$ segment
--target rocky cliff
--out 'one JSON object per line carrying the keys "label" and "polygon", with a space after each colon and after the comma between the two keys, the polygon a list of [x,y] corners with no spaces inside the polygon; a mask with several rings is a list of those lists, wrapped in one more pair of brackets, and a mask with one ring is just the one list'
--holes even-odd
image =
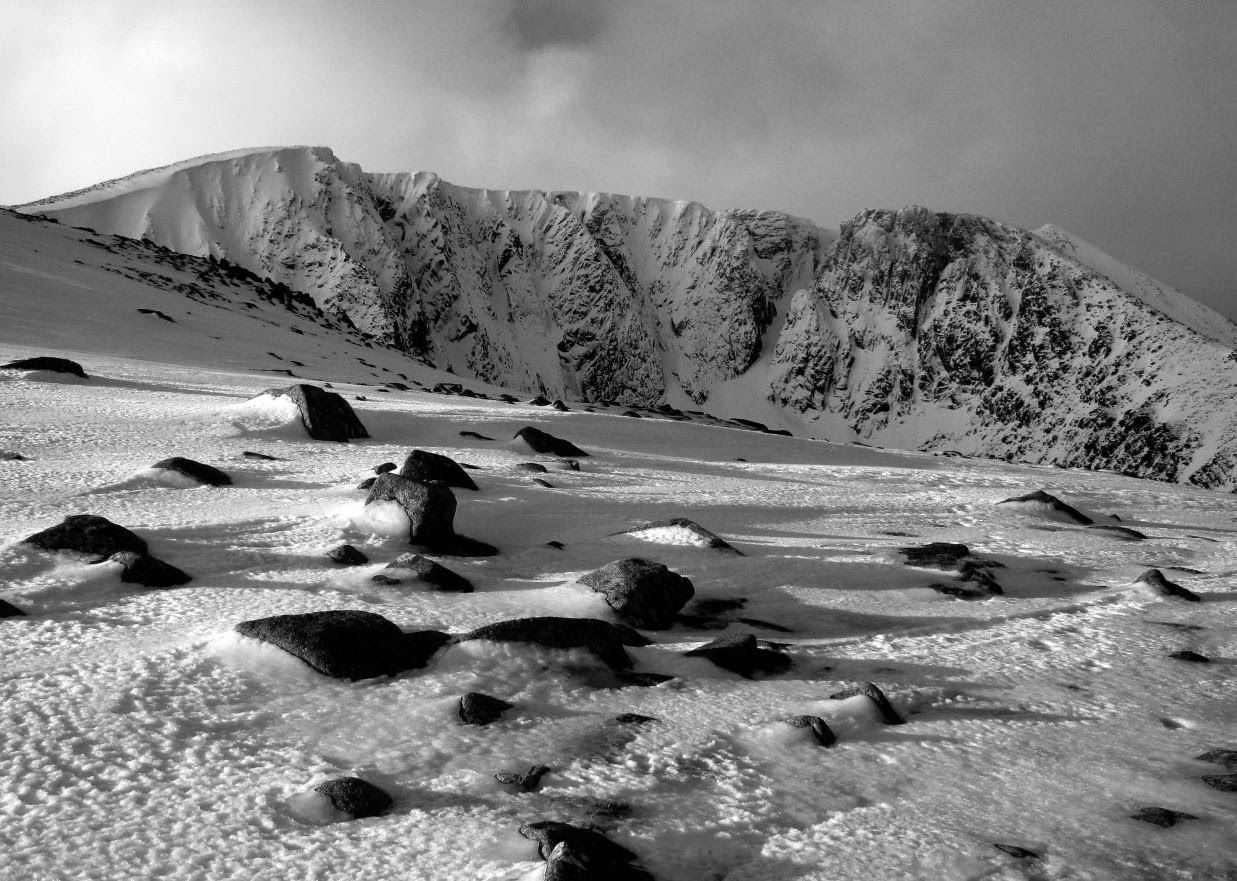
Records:
{"label": "rocky cliff", "polygon": [[695,203],[605,194],[483,190],[454,186],[429,173],[370,174],[323,148],[285,148],[205,157],[21,207],[72,224],[156,242],[180,252],[227,259],[309,295],[327,312],[341,313],[367,334],[430,364],[500,385],[575,399],[713,406],[820,437],[1121,471],[1153,478],[1231,489],[1237,481],[1237,365],[1233,353],[1237,326],[1053,226],[1031,233],[976,216],[941,214],[922,208],[864,211],[835,233],[775,212],[711,211]]}

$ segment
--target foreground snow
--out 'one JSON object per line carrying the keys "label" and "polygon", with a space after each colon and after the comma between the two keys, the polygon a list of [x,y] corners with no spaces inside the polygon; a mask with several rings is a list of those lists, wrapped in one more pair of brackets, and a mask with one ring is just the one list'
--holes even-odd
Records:
{"label": "foreground snow", "polygon": [[[67,385],[0,371],[0,447],[29,458],[0,462],[3,597],[30,614],[0,622],[0,875],[12,878],[539,878],[542,865],[518,825],[543,818],[579,822],[599,800],[629,802],[630,817],[600,822],[664,881],[717,879],[1226,878],[1237,872],[1237,797],[1199,782],[1224,768],[1191,760],[1209,748],[1236,747],[1235,497],[1101,474],[872,450],[687,423],[574,412],[336,383],[355,406],[374,439],[342,446],[309,441],[290,413],[252,398],[273,382],[259,374],[80,352],[91,380]],[[576,577],[627,555],[656,559],[694,580],[697,598],[747,598],[741,615],[791,628],[791,634],[730,624],[788,644],[794,668],[774,678],[751,682],[679,653],[719,633],[676,627],[631,653],[639,668],[680,677],[657,688],[607,688],[592,656],[481,642],[448,647],[423,671],[355,684],[325,679],[281,651],[231,633],[234,623],[266,615],[348,607],[378,612],[404,627],[461,631],[508,617],[551,614],[616,618]],[[476,594],[444,594],[371,583],[370,576],[407,546],[363,513],[357,482],[416,446],[474,464],[480,493],[459,492],[458,531],[499,545],[499,557],[443,561],[477,585]],[[186,587],[158,592],[120,583],[115,566],[41,552],[16,542],[72,513],[98,513],[139,532],[157,555],[195,576]],[[895,548],[930,541],[966,542],[976,554],[1001,561],[1006,596],[968,604],[927,589],[949,575],[905,566]],[[534,423],[589,450],[580,473],[551,468],[546,489],[512,466],[532,458],[508,441],[521,426]],[[393,794],[397,806],[383,817],[344,822],[309,791],[339,773],[360,775]],[[1040,487],[1152,536],[1142,543],[1060,522],[998,501]],[[143,476],[152,463],[178,454],[227,470],[234,487],[183,488]],[[854,681],[879,682],[910,724],[884,728],[860,702],[827,699]],[[723,536],[747,556],[711,551],[666,528],[644,537],[617,532],[683,515]],[[458,697],[469,690],[502,696],[517,709],[487,728],[461,725],[454,713]],[[1154,565],[1204,598],[1198,605],[1158,599],[1132,579]],[[826,717],[841,741],[827,751],[781,719],[801,713]],[[1200,816],[1167,830],[1128,819],[1149,804]],[[492,775],[550,765],[539,792],[515,793]],[[338,568],[323,555],[343,540],[365,551],[370,566]],[[624,711],[659,719],[633,732],[612,723]],[[1209,666],[1167,658],[1185,647],[1214,658]],[[1016,860],[993,843],[1033,849],[1042,860]],[[18,358],[37,350],[9,344],[0,354]],[[241,458],[245,449],[279,457],[271,462]],[[461,429],[498,439],[461,439]]]}

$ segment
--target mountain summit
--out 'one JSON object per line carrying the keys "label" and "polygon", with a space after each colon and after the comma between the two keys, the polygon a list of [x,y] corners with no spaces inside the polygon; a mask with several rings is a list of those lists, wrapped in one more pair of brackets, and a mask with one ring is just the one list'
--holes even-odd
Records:
{"label": "mountain summit", "polygon": [[580,400],[694,406],[827,438],[1119,471],[1224,489],[1237,485],[1237,325],[1052,225],[1032,233],[977,216],[945,214],[918,207],[862,212],[835,231],[777,212],[712,211],[696,203],[596,193],[480,190],[453,185],[430,173],[371,174],[320,146],[222,153],[148,171],[17,209],[196,255],[223,258],[311,296],[323,311],[343,316],[366,334],[431,365],[491,383]]}

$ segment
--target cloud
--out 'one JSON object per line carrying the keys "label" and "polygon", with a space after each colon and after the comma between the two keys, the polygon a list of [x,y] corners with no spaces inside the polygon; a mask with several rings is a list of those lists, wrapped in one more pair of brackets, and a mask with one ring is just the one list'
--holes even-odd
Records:
{"label": "cloud", "polygon": [[1156,0],[1018,3],[1001,0],[780,0],[476,0],[220,2],[209,6],[177,0],[83,4],[49,0],[18,5],[0,39],[0,115],[18,123],[0,130],[0,202],[30,199],[183,157],[248,145],[322,143],[373,171],[430,169],[459,184],[497,188],[597,189],[695,199],[713,206],[784,209],[829,226],[866,207],[920,203],[942,210],[979,212],[1024,226],[1054,221],[1197,297],[1237,316],[1237,216],[1226,203],[1237,184],[1231,144],[1237,143],[1237,5],[1228,0],[1166,5]]}

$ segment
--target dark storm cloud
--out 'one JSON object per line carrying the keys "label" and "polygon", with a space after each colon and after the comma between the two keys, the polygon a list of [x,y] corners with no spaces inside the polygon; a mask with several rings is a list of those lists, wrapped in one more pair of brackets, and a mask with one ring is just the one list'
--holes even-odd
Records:
{"label": "dark storm cloud", "polygon": [[556,45],[572,46],[590,43],[599,37],[605,25],[607,7],[611,5],[605,0],[513,0],[507,14],[507,24],[523,48],[533,50]]}
{"label": "dark storm cloud", "polygon": [[186,156],[251,144],[326,143],[345,158],[376,170],[430,169],[457,183],[484,187],[595,189],[701,200],[712,207],[781,208],[831,226],[867,207],[920,203],[941,210],[978,212],[1029,228],[1052,221],[1207,303],[1237,316],[1237,215],[1229,204],[1237,190],[1237,4],[1229,0],[1115,0],[1016,2],[1005,0],[780,0],[532,0],[217,3],[206,7],[188,2],[83,4],[52,1],[18,6],[0,40],[0,136],[0,202],[32,198]]}

